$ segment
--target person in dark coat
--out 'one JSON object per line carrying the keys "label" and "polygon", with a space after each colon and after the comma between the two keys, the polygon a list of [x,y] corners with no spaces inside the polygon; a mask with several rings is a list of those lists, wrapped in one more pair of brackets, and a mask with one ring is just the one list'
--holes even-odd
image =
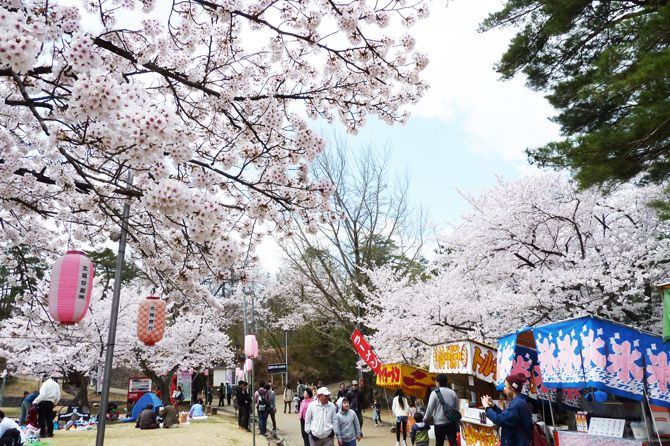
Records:
{"label": "person in dark coat", "polygon": [[238,417],[238,424],[240,429],[244,430],[249,431],[249,422],[252,399],[247,389],[248,384],[244,381],[240,380],[237,387],[236,392],[236,401],[239,406]]}
{"label": "person in dark coat", "polygon": [[169,404],[161,409],[161,415],[163,419],[163,428],[178,427],[179,423],[179,418],[177,409],[172,405]]}
{"label": "person in dark coat", "polygon": [[224,383],[222,382],[219,387],[218,390],[218,398],[219,396],[218,406],[220,407],[224,406],[224,402],[225,396],[226,391]]}
{"label": "person in dark coat", "polygon": [[501,446],[530,446],[532,435],[532,416],[525,396],[521,393],[526,376],[520,373],[508,376],[505,380],[504,394],[510,402],[507,409],[503,410],[493,403],[492,398],[487,395],[482,397],[481,401],[486,411],[486,415],[492,422],[501,427]]}

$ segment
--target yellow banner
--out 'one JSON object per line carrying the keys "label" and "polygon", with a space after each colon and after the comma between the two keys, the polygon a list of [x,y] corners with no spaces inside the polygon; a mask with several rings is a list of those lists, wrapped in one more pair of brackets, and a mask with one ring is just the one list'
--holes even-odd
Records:
{"label": "yellow banner", "polygon": [[401,388],[407,395],[414,395],[423,396],[427,388],[434,385],[435,375],[423,369],[404,364],[384,364],[381,368],[376,377],[376,384],[381,387],[388,388]]}

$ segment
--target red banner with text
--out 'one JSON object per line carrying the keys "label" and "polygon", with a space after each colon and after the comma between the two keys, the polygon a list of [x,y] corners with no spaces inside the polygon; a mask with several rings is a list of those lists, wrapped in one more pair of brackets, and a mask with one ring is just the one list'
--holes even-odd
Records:
{"label": "red banner with text", "polygon": [[358,329],[355,329],[351,336],[351,340],[356,350],[360,356],[375,373],[375,374],[379,374],[381,369],[382,363],[373,351],[371,347],[365,339]]}

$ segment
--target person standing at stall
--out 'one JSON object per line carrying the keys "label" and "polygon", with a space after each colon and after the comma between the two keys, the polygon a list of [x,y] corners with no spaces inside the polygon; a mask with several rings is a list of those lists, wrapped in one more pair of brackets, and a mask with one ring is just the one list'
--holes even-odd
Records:
{"label": "person standing at stall", "polygon": [[435,377],[439,388],[430,393],[424,419],[431,418],[434,425],[436,446],[444,446],[445,437],[448,441],[450,446],[457,446],[457,433],[459,429],[458,424],[451,421],[447,416],[448,410],[457,410],[458,406],[458,398],[456,394],[452,389],[448,388],[448,380],[446,374],[439,374]]}
{"label": "person standing at stall", "polygon": [[501,446],[530,446],[533,424],[531,415],[526,398],[521,392],[526,379],[525,375],[519,373],[506,377],[503,393],[510,402],[507,409],[503,410],[493,403],[493,399],[487,394],[480,399],[485,409],[487,418],[497,425],[501,427]]}

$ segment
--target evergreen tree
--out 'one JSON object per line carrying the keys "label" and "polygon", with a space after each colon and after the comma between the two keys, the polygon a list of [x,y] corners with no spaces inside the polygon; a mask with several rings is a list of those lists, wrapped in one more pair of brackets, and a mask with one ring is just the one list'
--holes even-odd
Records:
{"label": "evergreen tree", "polygon": [[523,71],[531,88],[548,92],[548,100],[559,112],[553,119],[562,127],[563,139],[528,151],[531,161],[541,166],[570,169],[582,187],[597,185],[611,186],[631,180],[641,183],[665,181],[670,175],[670,160],[667,153],[670,145],[670,2],[663,0],[590,1],[580,0],[551,1],[547,0],[508,0],[501,11],[490,15],[481,26],[483,30],[506,26],[517,26],[519,30],[496,68],[508,80]]}

